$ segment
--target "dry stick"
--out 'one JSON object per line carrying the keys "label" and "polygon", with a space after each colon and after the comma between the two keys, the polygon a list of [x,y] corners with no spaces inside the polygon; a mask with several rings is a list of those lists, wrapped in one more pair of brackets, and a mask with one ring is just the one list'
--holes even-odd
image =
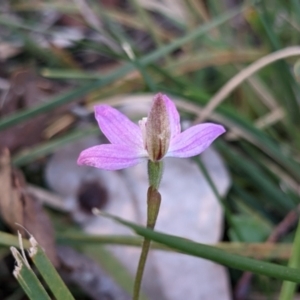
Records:
{"label": "dry stick", "polygon": [[196,124],[197,123],[201,122],[209,116],[212,112],[231,92],[245,80],[252,75],[264,67],[276,61],[287,57],[300,55],[300,46],[295,46],[293,47],[289,47],[282,50],[277,51],[267,55],[256,61],[241,71],[233,77],[215,94],[204,108],[200,117],[196,120]]}
{"label": "dry stick", "polygon": [[[300,205],[298,205],[296,209],[289,212],[285,217],[274,229],[271,233],[266,242],[269,243],[275,243],[291,229],[296,223],[298,219],[300,211]],[[249,272],[244,272],[237,284],[234,291],[234,299],[237,300],[242,300],[246,299],[247,293],[249,289],[253,275],[253,273]]]}

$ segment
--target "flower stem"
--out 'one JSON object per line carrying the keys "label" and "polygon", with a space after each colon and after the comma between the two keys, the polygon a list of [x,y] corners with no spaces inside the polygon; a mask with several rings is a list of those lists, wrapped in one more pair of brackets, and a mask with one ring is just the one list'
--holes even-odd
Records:
{"label": "flower stem", "polygon": [[[154,229],[159,210],[160,205],[161,201],[161,196],[157,189],[159,185],[154,186],[150,185],[148,189],[147,196],[147,227],[153,229]],[[144,239],[142,247],[142,250],[139,261],[136,275],[135,280],[133,294],[133,300],[138,300],[139,298],[140,291],[142,280],[143,275],[146,262],[150,247],[150,240]],[[161,172],[158,173],[161,174]]]}
{"label": "flower stem", "polygon": [[139,261],[136,275],[134,284],[133,297],[132,299],[134,300],[138,300],[139,298],[141,284],[144,271],[145,265],[150,247],[150,240],[146,239],[144,239],[142,246],[142,250]]}

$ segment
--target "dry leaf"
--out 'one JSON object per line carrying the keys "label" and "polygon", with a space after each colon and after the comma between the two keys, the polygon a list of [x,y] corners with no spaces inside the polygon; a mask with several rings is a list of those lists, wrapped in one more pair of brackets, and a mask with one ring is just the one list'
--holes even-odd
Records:
{"label": "dry leaf", "polygon": [[16,187],[17,181],[13,173],[10,162],[10,155],[8,149],[3,149],[0,154],[0,183],[1,181],[0,190],[0,213],[2,218],[15,233],[18,229],[22,231],[16,224],[17,223],[23,224],[23,212],[21,194],[21,190]]}
{"label": "dry leaf", "polygon": [[8,150],[4,149],[0,154],[0,215],[5,222],[11,229],[14,232],[20,231],[24,237],[27,233],[17,223],[21,225],[33,235],[41,246],[45,249],[47,255],[54,265],[58,266],[58,261],[56,255],[54,233],[50,219],[44,211],[41,204],[33,195],[28,192],[25,180],[21,172],[17,170],[13,170],[10,163],[10,155]]}

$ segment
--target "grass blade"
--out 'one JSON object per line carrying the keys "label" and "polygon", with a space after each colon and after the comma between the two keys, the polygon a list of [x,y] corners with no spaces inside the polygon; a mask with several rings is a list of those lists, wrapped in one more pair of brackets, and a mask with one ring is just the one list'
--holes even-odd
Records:
{"label": "grass blade", "polygon": [[54,295],[57,300],[74,300],[74,299],[70,292],[64,283],[54,267],[48,258],[45,253],[32,236],[29,240],[32,246],[29,251],[29,254],[34,264]]}
{"label": "grass blade", "polygon": [[[283,105],[285,106],[288,113],[291,121],[295,124],[299,125],[299,121],[300,111],[296,96],[294,90],[298,91],[298,87],[294,83],[294,79],[287,65],[284,61],[279,61],[273,66],[277,69],[278,77],[280,77],[279,82],[283,83],[284,92],[282,96],[283,100]],[[278,38],[273,29],[270,18],[269,13],[267,10],[266,5],[262,0],[259,5],[262,7],[262,12],[257,14],[258,15],[269,40],[272,48],[275,50],[279,50],[281,48],[280,42]]]}
{"label": "grass blade", "polygon": [[[297,229],[295,235],[291,257],[289,261],[288,266],[292,268],[298,268],[299,271],[300,263],[300,221],[299,219]],[[296,290],[296,284],[292,282],[285,281],[282,286],[280,293],[279,300],[290,300],[294,299],[294,295]]]}
{"label": "grass blade", "polygon": [[[12,234],[11,234],[4,232],[1,231],[0,234],[0,246],[9,246],[7,247],[13,246],[18,247],[19,245],[19,241],[18,237]],[[25,248],[27,248],[30,246],[29,241],[24,239],[23,241],[22,241]]]}
{"label": "grass blade", "polygon": [[21,255],[16,248],[12,247],[11,246],[11,251],[15,259],[16,259],[17,265],[14,270],[13,274],[27,295],[31,300],[51,300],[51,299],[37,277],[31,269],[28,264]]}
{"label": "grass blade", "polygon": [[215,247],[193,242],[183,238],[161,233],[135,224],[102,212],[95,210],[94,213],[110,218],[123,225],[130,228],[140,235],[148,239],[162,244],[186,254],[193,256],[204,258],[229,267],[232,268],[268,276],[271,277],[294,282],[300,283],[300,274],[299,270],[253,259],[231,254]]}
{"label": "grass blade", "polygon": [[[98,247],[105,245],[111,245],[128,246],[141,247],[144,238],[137,236],[111,235],[98,235],[96,236],[83,233],[67,233],[57,235],[57,241],[59,244],[73,246],[75,247],[84,245],[84,252],[89,252],[91,251],[99,255]],[[254,258],[258,258],[266,260],[274,259],[281,260],[285,260],[290,258],[292,247],[292,243],[283,243],[279,244],[269,243],[253,243],[231,242],[221,242],[213,246],[224,250],[230,253]],[[154,242],[150,248],[154,250],[174,251],[174,250],[164,245]]]}
{"label": "grass blade", "polygon": [[246,157],[242,156],[236,151],[227,146],[219,141],[218,141],[217,145],[220,150],[225,154],[232,163],[237,168],[242,171],[242,173],[247,175],[255,184],[265,195],[268,200],[275,202],[278,207],[284,211],[288,212],[290,210],[294,208],[294,204],[292,200],[278,188],[276,186],[260,168],[252,163],[252,161],[246,159]]}

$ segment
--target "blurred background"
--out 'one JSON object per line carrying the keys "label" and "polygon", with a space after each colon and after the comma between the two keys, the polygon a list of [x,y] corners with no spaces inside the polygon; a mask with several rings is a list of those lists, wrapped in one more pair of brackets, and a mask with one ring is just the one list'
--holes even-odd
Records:
{"label": "blurred background", "polygon": [[[144,225],[146,170],[144,165],[125,171],[111,172],[77,167],[76,162],[79,152],[90,146],[106,142],[94,120],[93,107],[97,102],[115,106],[136,121],[145,116],[152,98],[158,92],[164,93],[174,100],[180,112],[183,129],[206,120],[226,126],[227,133],[199,158],[166,164],[165,184],[162,188],[166,204],[162,208],[159,230],[219,246],[233,253],[286,264],[290,256],[298,218],[300,167],[300,118],[299,99],[300,61],[300,1],[264,0],[260,1],[226,0],[58,0],[0,0],[0,300],[28,299],[12,275],[14,262],[3,234],[23,230],[16,223],[21,224],[38,239],[77,299],[129,299],[139,248],[123,246],[107,246],[103,244],[140,244],[140,239],[90,239],[90,234],[131,234],[111,222],[100,221],[90,213],[95,206]],[[196,259],[184,262],[179,260],[180,255],[157,251],[160,255],[151,259],[145,282],[143,299],[181,300],[185,294],[192,300],[204,295],[210,299],[278,299],[281,282],[265,277],[219,267],[213,264],[195,265]],[[180,269],[184,263],[192,267],[186,270]]]}

